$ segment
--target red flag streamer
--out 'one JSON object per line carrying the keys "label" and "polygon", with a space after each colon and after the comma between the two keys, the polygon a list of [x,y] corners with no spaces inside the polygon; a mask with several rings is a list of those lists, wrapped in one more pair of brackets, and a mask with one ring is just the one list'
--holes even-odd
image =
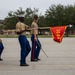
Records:
{"label": "red flag streamer", "polygon": [[68,27],[66,26],[61,26],[57,27],[50,27],[51,33],[52,31],[53,40],[56,42],[61,43],[66,29]]}

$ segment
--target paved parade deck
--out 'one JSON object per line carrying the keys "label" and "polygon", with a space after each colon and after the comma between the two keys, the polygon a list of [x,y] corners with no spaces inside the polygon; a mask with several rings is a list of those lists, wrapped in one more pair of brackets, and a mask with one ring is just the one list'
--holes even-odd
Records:
{"label": "paved parade deck", "polygon": [[[17,38],[2,38],[5,48],[2,55],[3,61],[0,61],[0,75],[75,75],[75,38],[64,38],[62,42],[61,44],[60,42],[60,44],[53,41],[52,38],[40,38],[40,42],[41,40],[43,50],[45,51],[48,56],[48,58],[46,57],[42,51],[42,49],[40,55],[41,61],[35,62],[30,62],[30,53],[27,58],[27,63],[30,65],[27,67],[21,67],[19,66],[20,54],[20,48]],[[29,37],[28,40],[30,41]]]}

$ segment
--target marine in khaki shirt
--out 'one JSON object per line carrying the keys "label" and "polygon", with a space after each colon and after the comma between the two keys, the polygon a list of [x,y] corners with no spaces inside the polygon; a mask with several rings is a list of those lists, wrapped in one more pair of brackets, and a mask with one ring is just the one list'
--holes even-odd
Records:
{"label": "marine in khaki shirt", "polygon": [[41,44],[38,38],[38,30],[39,28],[37,23],[38,21],[38,16],[36,15],[34,15],[33,21],[31,25],[31,28],[33,28],[31,31],[31,35],[32,33],[31,38],[32,45],[31,56],[31,61],[35,61],[33,62],[40,60],[39,57],[40,52],[41,48]]}
{"label": "marine in khaki shirt", "polygon": [[31,34],[38,34],[38,26],[36,22],[35,24],[34,20],[31,25],[31,28],[36,28],[31,30]]}
{"label": "marine in khaki shirt", "polygon": [[28,27],[25,23],[24,25],[24,20],[25,18],[21,15],[17,18],[19,18],[19,21],[16,25],[16,32],[19,36],[18,35],[18,39],[20,46],[21,50],[20,57],[20,66],[28,66],[30,65],[26,63],[26,58],[28,55],[31,49],[29,42],[27,39],[26,35],[26,31],[28,28]]}
{"label": "marine in khaki shirt", "polygon": [[35,28],[31,30],[31,34],[34,35],[34,40],[37,41],[37,39],[36,35],[38,35],[38,26],[37,21],[38,23],[38,17],[36,15],[35,18],[34,18],[32,23],[31,26],[33,28]]}
{"label": "marine in khaki shirt", "polygon": [[19,21],[16,25],[16,32],[22,32],[21,35],[25,35],[26,34],[25,30],[27,30],[28,26],[25,24]]}

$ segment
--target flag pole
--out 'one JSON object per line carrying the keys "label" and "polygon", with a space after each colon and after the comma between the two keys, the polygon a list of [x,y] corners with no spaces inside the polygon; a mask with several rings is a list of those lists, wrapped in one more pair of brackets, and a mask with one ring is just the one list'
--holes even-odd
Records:
{"label": "flag pole", "polygon": [[[44,53],[47,58],[48,58],[48,57],[44,50],[42,49],[44,48],[41,48],[43,53]],[[41,47],[38,42],[37,43],[39,47]]]}

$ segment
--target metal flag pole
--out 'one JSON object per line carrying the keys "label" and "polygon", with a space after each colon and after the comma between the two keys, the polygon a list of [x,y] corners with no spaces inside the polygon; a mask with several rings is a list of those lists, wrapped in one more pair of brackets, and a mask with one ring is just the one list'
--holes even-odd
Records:
{"label": "metal flag pole", "polygon": [[43,52],[46,56],[48,59],[48,57],[44,50],[41,48]]}
{"label": "metal flag pole", "polygon": [[[44,50],[42,49],[44,48],[41,48],[43,53],[44,53],[47,58],[48,58],[48,57]],[[37,41],[38,46],[40,47],[39,43]]]}

